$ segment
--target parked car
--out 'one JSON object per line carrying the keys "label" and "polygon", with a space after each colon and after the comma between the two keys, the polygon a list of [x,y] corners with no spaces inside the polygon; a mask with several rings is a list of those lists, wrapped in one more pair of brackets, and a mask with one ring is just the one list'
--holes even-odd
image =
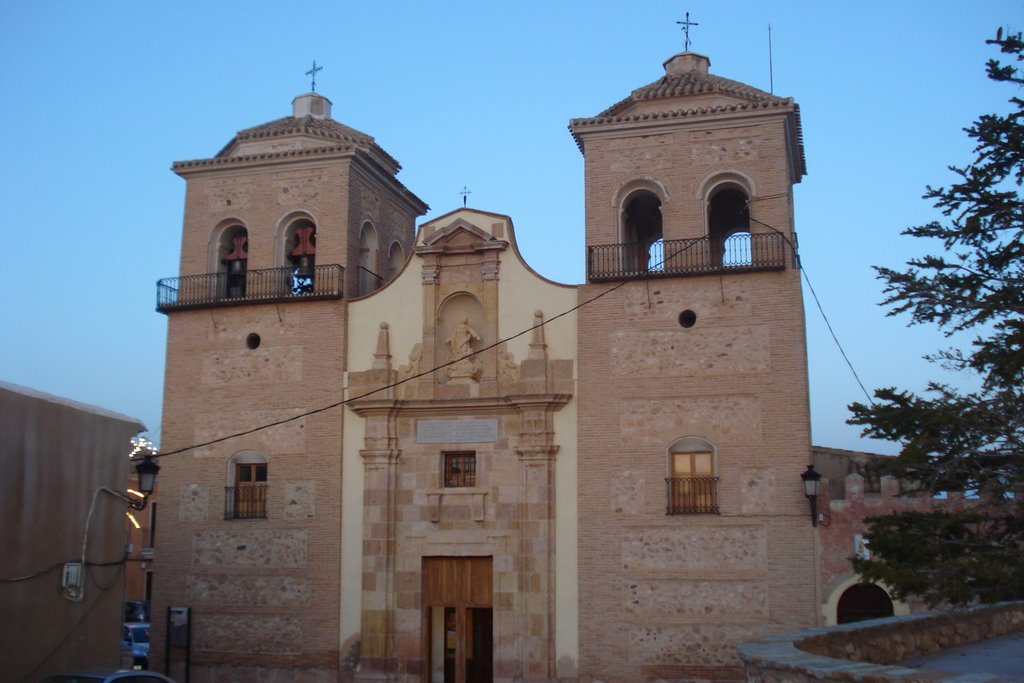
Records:
{"label": "parked car", "polygon": [[133,669],[148,669],[149,639],[149,632],[150,624],[145,622],[123,624],[122,650],[130,649]]}
{"label": "parked car", "polygon": [[175,683],[171,678],[155,672],[146,671],[124,670],[117,671],[113,670],[96,670],[62,674],[48,677],[41,683]]}
{"label": "parked car", "polygon": [[149,616],[149,606],[147,601],[131,600],[127,600],[124,604],[124,623],[139,622],[146,622],[150,621]]}

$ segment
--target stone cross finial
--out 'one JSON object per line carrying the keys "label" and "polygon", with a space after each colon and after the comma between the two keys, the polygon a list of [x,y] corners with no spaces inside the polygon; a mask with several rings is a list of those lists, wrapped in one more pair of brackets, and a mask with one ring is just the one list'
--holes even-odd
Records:
{"label": "stone cross finial", "polygon": [[315,93],[315,78],[317,72],[323,69],[323,66],[318,67],[314,58],[311,70],[307,71],[305,75],[311,76],[311,91]]}
{"label": "stone cross finial", "polygon": [[700,25],[696,22],[691,22],[689,19],[689,13],[687,10],[684,21],[677,21],[676,23],[682,26],[685,35],[684,50],[689,52],[690,44],[690,37],[689,33],[690,27]]}

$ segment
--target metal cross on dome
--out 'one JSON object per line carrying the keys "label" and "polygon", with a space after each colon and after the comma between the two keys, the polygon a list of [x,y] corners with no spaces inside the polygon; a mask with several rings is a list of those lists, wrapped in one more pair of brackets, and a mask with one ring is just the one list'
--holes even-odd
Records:
{"label": "metal cross on dome", "polygon": [[689,52],[690,44],[690,40],[689,31],[690,27],[700,25],[696,22],[691,22],[689,19],[689,13],[687,10],[684,21],[677,21],[676,23],[682,26],[685,36],[684,50]]}
{"label": "metal cross on dome", "polygon": [[472,191],[468,189],[468,187],[464,185],[463,189],[459,193],[463,198],[464,209],[466,207],[467,203],[468,194],[472,194]]}
{"label": "metal cross on dome", "polygon": [[318,67],[314,58],[311,70],[307,71],[305,75],[311,76],[312,81],[311,86],[311,92],[315,92],[315,78],[317,72],[323,69],[323,66]]}

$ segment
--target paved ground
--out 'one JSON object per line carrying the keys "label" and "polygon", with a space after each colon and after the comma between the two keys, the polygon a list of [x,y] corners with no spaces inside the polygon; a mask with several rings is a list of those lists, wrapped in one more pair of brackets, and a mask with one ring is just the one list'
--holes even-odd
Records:
{"label": "paved ground", "polygon": [[898,664],[907,667],[961,673],[988,673],[1000,675],[1003,680],[1024,683],[1024,632],[1017,632],[1000,637],[960,647],[943,650],[924,656],[906,660]]}

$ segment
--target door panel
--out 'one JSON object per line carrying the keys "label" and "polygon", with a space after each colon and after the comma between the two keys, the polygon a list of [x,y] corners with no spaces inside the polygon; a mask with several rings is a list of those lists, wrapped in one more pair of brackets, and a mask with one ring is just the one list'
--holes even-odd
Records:
{"label": "door panel", "polygon": [[491,683],[493,669],[493,574],[492,557],[427,557],[423,562],[424,605],[428,680],[432,683]]}

